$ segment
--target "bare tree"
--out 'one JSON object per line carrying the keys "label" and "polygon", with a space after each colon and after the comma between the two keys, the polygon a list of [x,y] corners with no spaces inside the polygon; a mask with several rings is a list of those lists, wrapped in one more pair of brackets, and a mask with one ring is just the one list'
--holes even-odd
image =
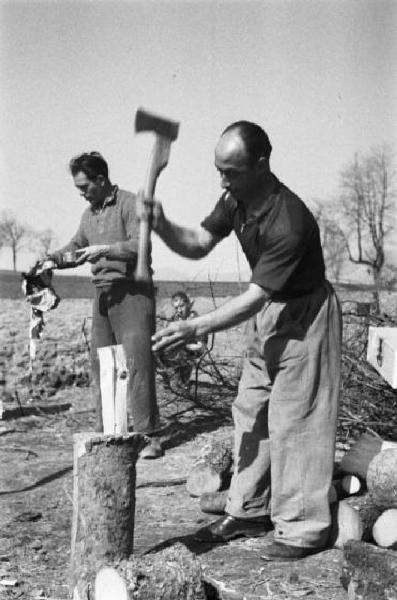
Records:
{"label": "bare tree", "polygon": [[397,283],[397,268],[394,264],[386,263],[382,269],[381,280],[382,289],[386,289],[392,291],[396,287]]}
{"label": "bare tree", "polygon": [[395,211],[394,202],[396,195],[395,169],[393,163],[393,154],[390,147],[384,145],[372,149],[365,156],[356,155],[353,161],[341,172],[341,199],[340,230],[343,236],[349,259],[352,263],[365,265],[372,276],[374,284],[374,300],[379,311],[379,293],[381,285],[381,275],[385,262],[385,241],[394,224]]}
{"label": "bare tree", "polygon": [[51,228],[47,228],[47,229],[33,233],[34,246],[39,252],[41,257],[45,256],[52,249],[57,245],[58,241],[56,236],[54,232]]}
{"label": "bare tree", "polygon": [[347,258],[343,235],[338,224],[333,216],[329,203],[323,203],[319,201],[315,201],[312,210],[319,226],[325,264],[328,278],[337,284],[340,280],[342,268]]}
{"label": "bare tree", "polygon": [[19,251],[28,241],[30,237],[30,231],[27,227],[20,223],[12,213],[7,211],[2,211],[0,218],[0,238],[3,246],[12,248],[13,271],[17,271],[17,255]]}

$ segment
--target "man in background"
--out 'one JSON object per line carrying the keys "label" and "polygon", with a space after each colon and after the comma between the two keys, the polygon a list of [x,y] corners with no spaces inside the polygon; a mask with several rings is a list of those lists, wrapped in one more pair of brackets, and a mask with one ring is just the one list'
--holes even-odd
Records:
{"label": "man in background", "polygon": [[204,542],[226,542],[238,536],[263,536],[274,527],[274,542],[265,547],[264,558],[268,560],[295,560],[319,551],[327,545],[331,522],[328,494],[332,478],[339,392],[341,344],[341,324],[339,303],[331,286],[326,280],[319,230],[315,219],[303,202],[270,171],[271,144],[265,131],[255,123],[241,121],[231,124],[222,134],[215,150],[215,162],[224,192],[212,211],[196,229],[182,227],[167,219],[159,203],[154,204],[154,229],[167,245],[182,256],[195,259],[205,256],[224,238],[234,231],[250,264],[252,275],[248,290],[211,312],[186,320],[176,321],[154,335],[154,351],[172,350],[201,335],[235,326],[248,319],[245,359],[237,397],[233,405],[235,429],[235,468],[224,516],[196,532],[196,538]]}
{"label": "man in background", "polygon": [[[175,379],[177,384],[184,386],[188,386],[191,381],[191,377],[195,362],[201,357],[206,350],[206,346],[208,339],[208,335],[204,335],[197,339],[188,342],[172,352],[168,351],[155,353],[160,373],[169,387],[172,387],[171,383]],[[186,292],[180,290],[171,295],[171,302],[174,312],[170,317],[163,317],[159,319],[173,322],[182,320],[191,319],[199,315],[192,308],[193,304]]]}
{"label": "man in background", "polygon": [[136,198],[134,194],[120,189],[110,182],[107,163],[98,152],[82,153],[70,161],[69,167],[75,186],[88,205],[82,216],[78,230],[69,243],[49,256],[60,269],[74,267],[87,261],[91,263],[94,287],[91,352],[92,380],[96,411],[95,431],[103,431],[99,365],[97,348],[122,343],[126,357],[129,373],[129,412],[132,417],[134,431],[151,436],[151,443],[140,453],[143,458],[156,458],[163,455],[159,437],[159,414],[156,397],[154,366],[149,339],[155,328],[155,314],[154,291],[152,284],[133,281],[137,255],[139,228],[136,212]]}

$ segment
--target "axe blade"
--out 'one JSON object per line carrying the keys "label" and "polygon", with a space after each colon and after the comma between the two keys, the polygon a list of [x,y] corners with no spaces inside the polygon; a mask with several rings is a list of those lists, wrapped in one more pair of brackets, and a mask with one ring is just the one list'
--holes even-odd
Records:
{"label": "axe blade", "polygon": [[142,108],[138,108],[135,118],[135,130],[137,133],[142,132],[149,131],[161,136],[173,142],[177,138],[179,129],[179,123],[150,112]]}

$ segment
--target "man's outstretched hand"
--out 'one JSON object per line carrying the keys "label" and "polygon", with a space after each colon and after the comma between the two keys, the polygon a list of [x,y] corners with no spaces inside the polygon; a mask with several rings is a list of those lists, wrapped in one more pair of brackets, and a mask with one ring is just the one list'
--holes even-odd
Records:
{"label": "man's outstretched hand", "polygon": [[194,324],[194,320],[183,320],[181,321],[173,322],[168,326],[156,332],[152,337],[153,344],[152,349],[155,352],[163,349],[166,350],[173,350],[185,345],[188,342],[194,341],[197,335],[196,329],[196,325]]}
{"label": "man's outstretched hand", "polygon": [[75,251],[76,257],[75,261],[76,266],[80,265],[86,262],[95,263],[101,258],[106,256],[109,249],[109,245],[92,245]]}

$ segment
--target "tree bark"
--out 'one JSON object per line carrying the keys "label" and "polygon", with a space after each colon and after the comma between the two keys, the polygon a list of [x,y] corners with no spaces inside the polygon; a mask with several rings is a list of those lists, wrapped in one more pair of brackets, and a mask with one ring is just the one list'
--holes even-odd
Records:
{"label": "tree bark", "polygon": [[135,500],[136,461],[140,451],[147,444],[147,438],[141,434],[115,435],[106,435],[95,433],[82,433],[74,435],[74,478],[70,584],[74,600],[89,600],[90,592],[93,586],[95,575],[101,565],[128,557],[133,551]]}

